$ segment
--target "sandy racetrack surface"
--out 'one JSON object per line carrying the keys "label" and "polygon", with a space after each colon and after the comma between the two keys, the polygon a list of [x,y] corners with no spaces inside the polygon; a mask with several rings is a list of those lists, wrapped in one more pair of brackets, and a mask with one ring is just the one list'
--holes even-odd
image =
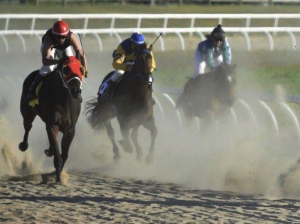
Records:
{"label": "sandy racetrack surface", "polygon": [[191,190],[172,184],[162,183],[133,179],[115,178],[104,176],[98,173],[90,172],[70,172],[68,185],[48,184],[39,184],[32,182],[1,181],[1,193],[0,202],[1,206],[0,217],[0,222],[15,223],[127,223],[240,223],[291,223],[299,221],[299,202],[285,199],[279,200],[268,200],[260,196],[245,195],[228,192],[223,192],[199,190]]}

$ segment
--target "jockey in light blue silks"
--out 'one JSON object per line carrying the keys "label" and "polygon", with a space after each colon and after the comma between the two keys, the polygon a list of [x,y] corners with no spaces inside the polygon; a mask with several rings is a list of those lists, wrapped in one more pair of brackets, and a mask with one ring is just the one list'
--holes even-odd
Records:
{"label": "jockey in light blue silks", "polygon": [[194,64],[195,68],[194,71],[193,78],[195,78],[204,73],[205,73],[205,69],[206,65],[208,66],[211,71],[213,71],[217,65],[218,66],[223,63],[227,64],[231,64],[231,50],[229,45],[225,38],[226,35],[220,24],[210,33],[212,34],[205,36],[208,38],[205,40],[200,42],[195,53],[194,60]]}

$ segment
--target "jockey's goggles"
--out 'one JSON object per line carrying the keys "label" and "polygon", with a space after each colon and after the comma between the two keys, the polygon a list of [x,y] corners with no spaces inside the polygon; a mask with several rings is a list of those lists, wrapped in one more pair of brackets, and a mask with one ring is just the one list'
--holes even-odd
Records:
{"label": "jockey's goggles", "polygon": [[222,38],[214,38],[214,41],[218,41],[223,42],[225,40]]}
{"label": "jockey's goggles", "polygon": [[67,37],[65,36],[59,35],[55,35],[55,38],[60,39],[65,39]]}
{"label": "jockey's goggles", "polygon": [[145,45],[143,44],[139,44],[139,45],[137,44],[133,44],[133,46],[134,50],[141,51],[139,50],[144,50],[145,49]]}

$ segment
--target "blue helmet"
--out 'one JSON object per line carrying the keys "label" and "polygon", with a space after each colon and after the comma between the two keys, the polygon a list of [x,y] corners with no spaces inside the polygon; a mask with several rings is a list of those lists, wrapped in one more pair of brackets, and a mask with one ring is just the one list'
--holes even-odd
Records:
{"label": "blue helmet", "polygon": [[134,32],[131,36],[131,40],[134,44],[139,45],[141,45],[145,43],[145,39],[143,35],[143,34],[135,32],[135,34]]}

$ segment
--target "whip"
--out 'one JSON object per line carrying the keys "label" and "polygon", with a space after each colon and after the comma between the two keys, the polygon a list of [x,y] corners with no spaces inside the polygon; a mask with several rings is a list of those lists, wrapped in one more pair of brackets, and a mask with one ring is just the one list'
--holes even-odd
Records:
{"label": "whip", "polygon": [[84,50],[83,45],[80,34],[78,32],[78,36],[82,47],[83,54],[83,58],[85,65],[86,73],[85,74],[85,78],[89,77],[87,75],[88,68],[87,70],[87,65],[86,58]]}

